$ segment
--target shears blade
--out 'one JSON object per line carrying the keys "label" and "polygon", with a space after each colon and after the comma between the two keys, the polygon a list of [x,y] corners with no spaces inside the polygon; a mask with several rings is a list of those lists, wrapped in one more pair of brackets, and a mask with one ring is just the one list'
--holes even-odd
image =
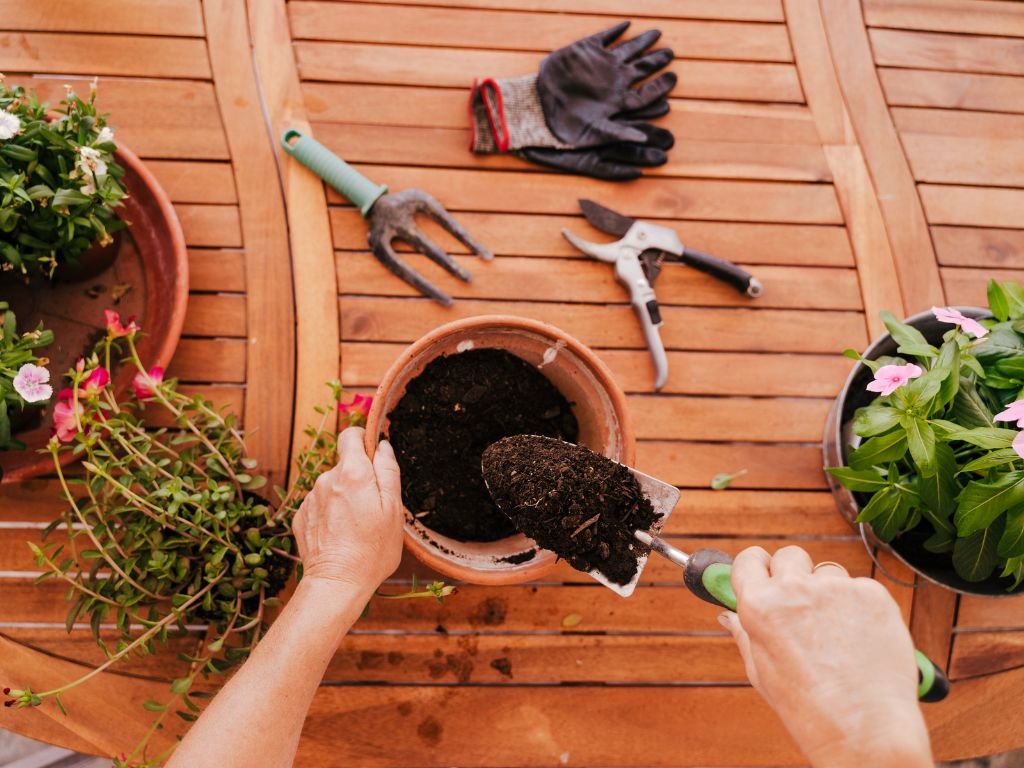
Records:
{"label": "shears blade", "polygon": [[589,199],[578,199],[579,205],[587,221],[596,228],[606,233],[620,237],[624,236],[636,220],[623,215],[609,209]]}

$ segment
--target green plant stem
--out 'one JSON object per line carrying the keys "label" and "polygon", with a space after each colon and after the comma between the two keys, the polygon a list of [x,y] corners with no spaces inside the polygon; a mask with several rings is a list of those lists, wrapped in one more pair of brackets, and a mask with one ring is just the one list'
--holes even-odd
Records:
{"label": "green plant stem", "polygon": [[175,620],[179,619],[180,615],[219,583],[219,579],[229,570],[225,568],[210,582],[181,606],[174,608],[168,614],[135,640],[113,655],[105,662],[86,674],[60,687],[36,694],[41,698],[58,695],[89,680],[123,658],[136,648],[146,642]]}
{"label": "green plant stem", "polygon": [[[92,529],[88,524],[78,505],[74,500],[67,483],[59,461],[55,462],[57,474],[62,488],[67,496],[71,507],[79,521],[84,527],[88,537],[104,561],[125,581],[154,600],[159,600],[160,596],[147,589],[133,579],[123,571],[114,559],[110,557],[103,545],[99,542]],[[69,530],[69,536],[73,531]]]}

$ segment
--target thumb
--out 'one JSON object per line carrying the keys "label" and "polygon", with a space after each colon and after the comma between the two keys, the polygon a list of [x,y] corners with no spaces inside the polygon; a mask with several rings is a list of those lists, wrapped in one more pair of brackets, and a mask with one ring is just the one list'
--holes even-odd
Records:
{"label": "thumb", "polygon": [[718,621],[730,634],[736,643],[744,663],[747,676],[752,685],[759,690],[759,681],[756,667],[752,656],[750,638],[746,631],[743,627],[737,614],[731,611],[723,611],[718,617]]}
{"label": "thumb", "polygon": [[401,509],[402,500],[401,491],[400,472],[393,448],[387,440],[381,440],[373,459],[373,467],[383,507],[387,511],[394,512]]}

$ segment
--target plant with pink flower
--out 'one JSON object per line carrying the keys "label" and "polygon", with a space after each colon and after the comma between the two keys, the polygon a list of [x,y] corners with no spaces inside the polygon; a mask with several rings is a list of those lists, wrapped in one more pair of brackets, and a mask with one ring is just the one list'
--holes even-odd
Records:
{"label": "plant with pink flower", "polygon": [[861,378],[861,392],[848,395],[860,403],[850,423],[856,438],[846,455],[846,465],[827,470],[841,483],[861,496],[859,522],[869,524],[878,538],[898,544],[910,533],[932,554],[947,555],[958,576],[972,582],[998,578],[1011,591],[1024,584],[1024,286],[990,281],[988,288],[990,316],[949,307],[932,307],[931,314],[938,323],[955,327],[932,326],[928,338],[918,327],[902,323],[888,313],[881,314],[896,348],[896,356],[869,360],[851,352],[874,376]]}
{"label": "plant with pink flower", "polygon": [[36,352],[54,343],[54,334],[40,326],[31,331],[19,332],[16,317],[7,302],[0,301],[0,451],[25,448],[24,444],[14,436],[16,420],[22,420],[34,410],[38,410],[52,397],[53,391],[46,359],[37,356]]}
{"label": "plant with pink flower", "polygon": [[348,426],[365,426],[368,415],[373,402],[373,397],[360,394],[355,394],[353,398],[348,402],[338,402],[338,410],[343,416]]}
{"label": "plant with pink flower", "polygon": [[[249,453],[236,416],[202,396],[184,394],[161,367],[144,365],[136,345],[139,327],[108,314],[108,331],[94,351],[66,373],[69,386],[58,393],[49,448],[66,508],[61,522],[69,542],[30,544],[40,571],[70,588],[68,623],[82,622],[95,628],[95,638],[106,651],[104,662],[76,679],[38,692],[23,686],[6,690],[9,707],[34,707],[52,699],[61,709],[63,693],[138,652],[149,648],[180,624],[203,624],[210,627],[204,646],[192,653],[190,670],[172,683],[166,701],[146,703],[160,722],[166,714],[176,712],[194,720],[202,698],[191,690],[197,678],[221,675],[245,659],[267,630],[267,614],[299,563],[291,530],[293,516],[319,476],[336,462],[338,426],[364,417],[371,398],[352,396],[337,382],[330,382],[331,404],[318,407],[319,421],[306,429],[309,445],[299,453],[288,487],[269,490],[267,474]],[[455,590],[439,581],[425,588],[380,597],[446,599]],[[145,740],[134,751],[115,760],[115,765],[152,764]],[[82,477],[69,477],[60,459],[70,451],[82,458]],[[99,632],[100,623],[116,623],[118,644],[109,646]],[[85,569],[63,553],[66,545],[99,567]],[[125,381],[131,373],[131,387],[117,388],[111,381]]]}

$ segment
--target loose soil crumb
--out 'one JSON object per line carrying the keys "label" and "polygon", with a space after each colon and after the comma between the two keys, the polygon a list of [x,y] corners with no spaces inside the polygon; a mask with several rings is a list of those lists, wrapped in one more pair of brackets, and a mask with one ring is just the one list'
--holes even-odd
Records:
{"label": "loose soil crumb", "polygon": [[483,473],[495,502],[525,534],[581,571],[597,570],[614,583],[626,584],[636,575],[638,558],[649,550],[634,538],[634,531],[650,529],[659,517],[634,476],[623,466],[586,448],[532,435],[520,435],[503,439],[486,449],[483,455]]}
{"label": "loose soil crumb", "polygon": [[519,434],[538,434],[573,441],[578,440],[578,425],[569,402],[542,373],[521,358],[499,349],[478,349],[441,357],[430,362],[409,384],[404,395],[389,415],[389,439],[395,450],[401,473],[404,506],[424,525],[438,533],[462,541],[490,542],[513,535],[517,530],[508,517],[496,508],[484,484],[480,469],[481,454],[488,445],[504,437]]}
{"label": "loose soil crumb", "polygon": [[494,658],[490,663],[490,666],[496,670],[505,677],[512,678],[512,665],[510,660],[506,657]]}
{"label": "loose soil crumb", "polygon": [[500,558],[499,561],[511,564],[519,564],[530,561],[536,556],[537,550],[532,548],[522,552]]}

